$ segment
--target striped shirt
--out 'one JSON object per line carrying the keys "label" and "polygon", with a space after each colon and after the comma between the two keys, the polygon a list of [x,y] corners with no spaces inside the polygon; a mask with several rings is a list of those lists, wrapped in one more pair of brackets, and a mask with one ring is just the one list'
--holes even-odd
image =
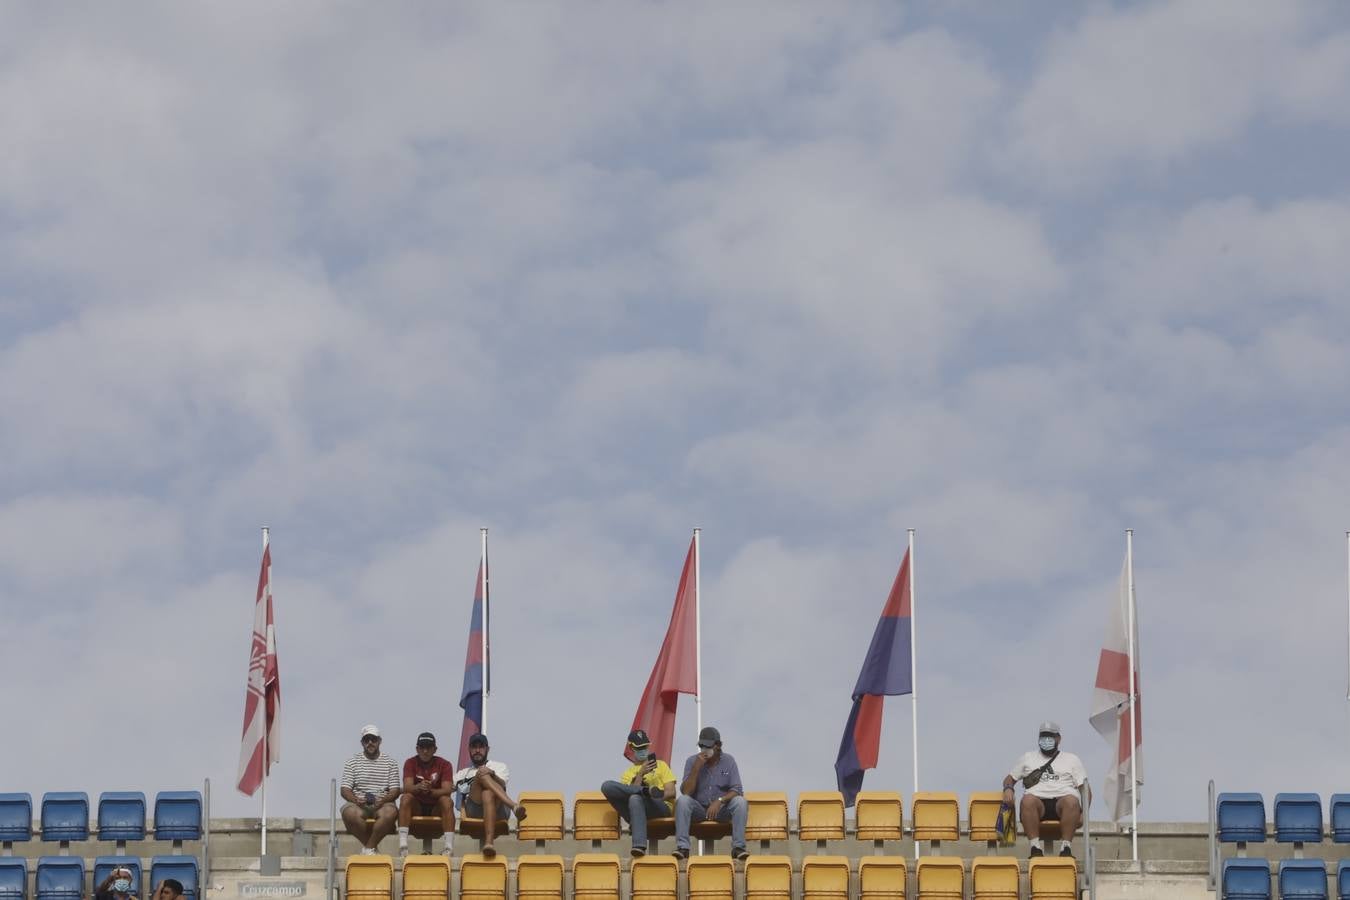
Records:
{"label": "striped shirt", "polygon": [[358,752],[348,759],[344,765],[341,784],[361,797],[366,793],[373,793],[378,797],[393,789],[401,786],[398,767],[392,758],[382,753],[375,759],[369,759],[364,752]]}

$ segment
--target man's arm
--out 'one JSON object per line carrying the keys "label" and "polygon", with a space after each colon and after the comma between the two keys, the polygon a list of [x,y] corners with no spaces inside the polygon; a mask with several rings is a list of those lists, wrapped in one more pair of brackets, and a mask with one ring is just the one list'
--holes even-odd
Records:
{"label": "man's arm", "polygon": [[401,792],[399,781],[399,774],[396,766],[391,759],[388,770],[386,781],[386,790],[384,794],[377,798],[377,806],[387,803],[391,803],[400,796]]}
{"label": "man's arm", "polygon": [[680,786],[680,792],[691,797],[696,792],[698,775],[706,764],[706,760],[700,752],[686,761],[684,777]]}
{"label": "man's arm", "polygon": [[341,781],[340,793],[344,800],[359,806],[364,806],[364,798],[358,798],[355,793],[354,789],[355,781],[355,771],[350,759],[344,766]]}

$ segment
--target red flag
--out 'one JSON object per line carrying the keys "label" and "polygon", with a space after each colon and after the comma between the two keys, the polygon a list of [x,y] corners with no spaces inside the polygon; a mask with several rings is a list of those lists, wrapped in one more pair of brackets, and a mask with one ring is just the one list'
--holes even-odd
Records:
{"label": "red flag", "polygon": [[642,696],[631,728],[645,730],[651,739],[653,751],[659,759],[669,761],[672,749],[678,694],[683,693],[697,695],[699,691],[697,671],[697,598],[695,570],[697,564],[696,545],[692,540],[679,584],[669,625],[663,644]]}
{"label": "red flag", "polygon": [[279,676],[270,579],[270,546],[265,546],[257,592],[248,677],[239,769],[238,790],[251,797],[259,788],[272,763],[280,761],[279,744],[279,719],[280,699]]}
{"label": "red flag", "polygon": [[[1131,594],[1129,577],[1130,561],[1128,557],[1121,574],[1116,600],[1113,605],[1101,651],[1095,684],[1090,722],[1113,748],[1112,762],[1103,784],[1103,799],[1114,822],[1131,813],[1131,792],[1135,793],[1134,806],[1138,804],[1138,789],[1142,784],[1142,723],[1140,710],[1138,622],[1133,613],[1134,598]],[[1131,672],[1130,648],[1134,651],[1134,668]],[[1132,754],[1135,780],[1131,781],[1131,760]],[[1131,740],[1131,712],[1133,712],[1133,744]],[[1131,673],[1133,677],[1133,703],[1131,703]]]}

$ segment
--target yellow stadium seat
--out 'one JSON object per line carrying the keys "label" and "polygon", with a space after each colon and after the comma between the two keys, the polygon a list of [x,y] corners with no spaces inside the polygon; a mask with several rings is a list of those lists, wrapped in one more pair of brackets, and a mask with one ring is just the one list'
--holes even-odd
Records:
{"label": "yellow stadium seat", "polygon": [[591,841],[594,846],[598,846],[600,842],[618,840],[620,835],[620,820],[617,812],[600,791],[586,791],[575,794],[573,806],[574,836],[577,841]]}
{"label": "yellow stadium seat", "polygon": [[860,857],[858,865],[859,885],[859,900],[905,900],[907,893],[907,869],[906,862],[902,857],[886,856]]}
{"label": "yellow stadium seat", "polygon": [[916,900],[962,900],[964,892],[964,864],[959,857],[920,857],[916,863]]}
{"label": "yellow stadium seat", "polygon": [[[516,900],[563,900],[565,864],[562,856],[536,854],[520,856],[517,861],[516,882]],[[533,816],[533,811],[528,815]]]}
{"label": "yellow stadium seat", "polygon": [[677,861],[671,856],[650,856],[634,859],[631,866],[632,900],[677,900],[679,867]]}
{"label": "yellow stadium seat", "polygon": [[893,792],[860,792],[855,799],[856,836],[859,841],[897,841],[903,839],[903,802],[900,794]]}
{"label": "yellow stadium seat", "polygon": [[450,860],[442,855],[419,855],[407,857],[404,861],[402,900],[448,900],[450,891],[451,869]]}
{"label": "yellow stadium seat", "polygon": [[346,869],[346,896],[352,900],[390,900],[393,884],[393,862],[391,857],[386,855],[359,855],[348,858]]}
{"label": "yellow stadium seat", "polygon": [[573,862],[573,900],[619,900],[620,878],[620,862],[617,854],[595,853],[580,853],[575,856]]}
{"label": "yellow stadium seat", "polygon": [[848,858],[841,856],[810,856],[804,858],[801,865],[802,879],[802,900],[849,900],[850,868]]}
{"label": "yellow stadium seat", "polygon": [[804,792],[799,795],[798,806],[798,834],[801,841],[816,841],[820,847],[826,841],[843,840],[845,836],[844,815],[844,802],[842,793],[835,791],[825,792]]}
{"label": "yellow stadium seat", "polygon": [[959,802],[956,794],[949,792],[921,792],[914,795],[912,809],[913,832],[916,843],[920,841],[936,842],[941,841],[956,841],[959,837]]}
{"label": "yellow stadium seat", "polygon": [[731,856],[709,855],[689,858],[687,870],[688,888],[688,900],[733,900],[734,866]]}
{"label": "yellow stadium seat", "polygon": [[998,813],[1002,803],[1002,792],[973,792],[970,796],[968,811],[969,837],[972,842],[998,842],[997,824]]}
{"label": "yellow stadium seat", "polygon": [[522,792],[517,799],[517,803],[525,807],[528,814],[525,820],[517,823],[517,839],[523,841],[535,841],[537,847],[542,848],[543,842],[563,840],[565,833],[564,819],[565,815],[565,801],[562,793],[548,792]]}
{"label": "yellow stadium seat", "polygon": [[501,855],[488,859],[479,854],[470,854],[463,857],[460,864],[460,883],[459,900],[505,900],[507,893],[507,863]]}
{"label": "yellow stadium seat", "polygon": [[1054,857],[1041,857],[1029,859],[1028,868],[1029,896],[1033,900],[1076,900],[1078,893],[1076,861],[1072,858]]}
{"label": "yellow stadium seat", "polygon": [[974,858],[971,865],[973,900],[1018,900],[1020,888],[1019,884],[1020,874],[1018,862],[1010,857],[983,856]]}
{"label": "yellow stadium seat", "polygon": [[788,856],[771,855],[769,856],[752,856],[745,863],[745,900],[792,900],[792,862]]}
{"label": "yellow stadium seat", "polygon": [[750,792],[745,795],[748,805],[748,817],[746,829],[747,842],[757,840],[761,842],[761,846],[766,847],[769,841],[777,840],[784,841],[788,839],[788,806],[787,795],[782,792]]}
{"label": "yellow stadium seat", "polygon": [[432,854],[432,841],[444,834],[443,820],[439,815],[433,816],[425,816],[415,815],[411,817],[409,829],[411,836],[422,840],[423,844],[422,849],[422,854]]}

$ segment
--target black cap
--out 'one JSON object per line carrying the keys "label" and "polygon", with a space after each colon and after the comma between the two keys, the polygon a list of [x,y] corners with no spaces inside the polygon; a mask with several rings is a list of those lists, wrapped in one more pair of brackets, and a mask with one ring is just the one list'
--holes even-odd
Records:
{"label": "black cap", "polygon": [[488,746],[488,741],[485,735],[481,733],[476,733],[469,738],[468,743],[470,747],[477,745]]}
{"label": "black cap", "polygon": [[630,732],[628,739],[629,746],[637,747],[641,747],[650,745],[651,741],[647,733],[641,729],[637,729]]}
{"label": "black cap", "polygon": [[424,732],[419,734],[416,741],[416,745],[419,746],[427,745],[434,746],[436,745],[436,740],[433,733],[428,732]]}
{"label": "black cap", "polygon": [[710,748],[721,740],[719,731],[714,727],[710,726],[706,726],[699,731],[698,741],[698,745],[703,748]]}

